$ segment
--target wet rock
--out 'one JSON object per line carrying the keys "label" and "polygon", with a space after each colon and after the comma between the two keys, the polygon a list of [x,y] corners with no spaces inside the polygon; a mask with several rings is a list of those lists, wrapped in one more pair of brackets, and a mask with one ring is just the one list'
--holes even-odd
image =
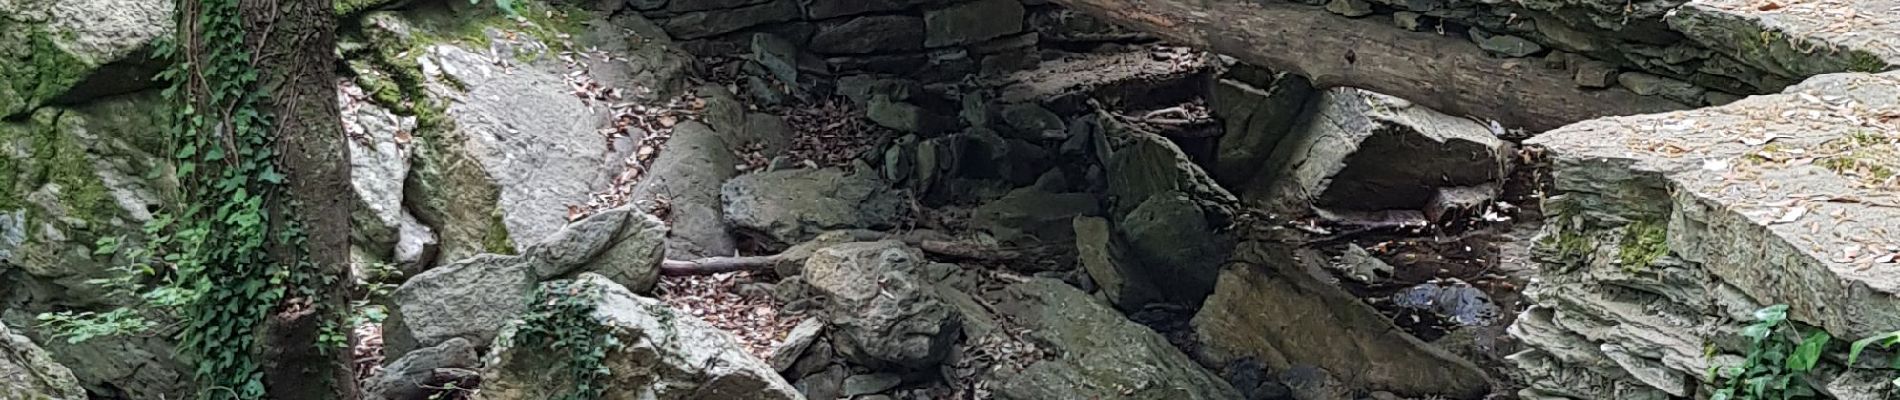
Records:
{"label": "wet rock", "polygon": [[863,228],[887,228],[893,226],[905,209],[901,196],[888,184],[871,172],[850,174],[836,168],[781,170],[748,174],[727,181],[721,189],[725,218],[735,228],[742,229],[779,244],[800,243],[828,230]]}
{"label": "wet rock", "polygon": [[1250,79],[1244,74],[1233,73],[1215,81],[1208,101],[1214,115],[1222,120],[1224,131],[1218,142],[1213,171],[1214,177],[1226,187],[1237,187],[1262,169],[1273,150],[1291,129],[1314,90],[1306,79],[1292,74],[1267,72],[1264,77]]}
{"label": "wet rock", "polygon": [[1393,97],[1347,88],[1324,90],[1309,119],[1298,125],[1268,159],[1267,173],[1258,174],[1242,191],[1245,202],[1284,215],[1303,215],[1313,208],[1342,211],[1420,210],[1437,194],[1437,187],[1479,185],[1503,178],[1508,164],[1506,145],[1486,127],[1468,119],[1441,114]]}
{"label": "wet rock", "polygon": [[10,399],[82,400],[88,397],[78,380],[70,370],[56,362],[51,355],[24,336],[13,332],[6,325],[0,325],[0,395]]}
{"label": "wet rock", "polygon": [[1469,33],[1473,40],[1484,50],[1495,55],[1514,58],[1525,57],[1541,52],[1545,49],[1535,42],[1513,35],[1503,34],[1493,35],[1474,28]]}
{"label": "wet rock", "polygon": [[1639,95],[1652,96],[1659,96],[1672,100],[1689,104],[1700,104],[1705,89],[1690,83],[1646,73],[1636,72],[1628,72],[1616,75],[1616,81],[1624,87]]}
{"label": "wet rock", "polygon": [[[544,291],[593,292],[599,297],[593,301],[593,317],[620,345],[608,350],[603,363],[609,373],[603,383],[626,391],[616,394],[625,398],[672,399],[744,398],[749,399],[802,399],[794,388],[763,362],[751,356],[726,333],[689,314],[676,311],[657,300],[636,295],[598,275],[583,274],[576,279],[545,283]],[[509,339],[496,344],[492,363],[483,371],[482,392],[483,398],[506,400],[549,399],[574,387],[571,373],[563,367],[567,352],[528,347]],[[520,339],[521,326],[517,323],[509,326],[506,337]]]}
{"label": "wet rock", "polygon": [[1348,387],[1389,391],[1409,396],[1441,395],[1456,398],[1476,398],[1490,391],[1489,381],[1476,367],[1402,332],[1380,313],[1312,273],[1324,260],[1319,257],[1294,257],[1290,248],[1267,242],[1242,243],[1228,267],[1222,270],[1216,289],[1191,322],[1205,359],[1223,364],[1250,357],[1278,371],[1304,364],[1322,369]]}
{"label": "wet rock", "polygon": [[689,121],[676,126],[663,151],[654,160],[645,177],[633,187],[632,198],[638,206],[650,204],[663,197],[668,206],[667,213],[672,221],[666,242],[667,252],[676,258],[689,259],[734,254],[735,244],[728,232],[718,186],[737,174],[733,166],[738,164],[721,133],[699,122]]}
{"label": "wet rock", "polygon": [[1372,14],[1373,11],[1370,3],[1364,0],[1331,0],[1325,6],[1326,10],[1341,15],[1348,17],[1360,17]]}
{"label": "wet rock", "polygon": [[1025,12],[1023,5],[1017,0],[975,0],[925,12],[925,25],[927,32],[925,47],[937,47],[976,43],[1016,33],[1022,31]]}
{"label": "wet rock", "polygon": [[925,33],[920,27],[925,22],[920,17],[905,15],[873,15],[855,17],[839,21],[828,21],[819,23],[817,32],[812,38],[809,47],[812,51],[822,54],[865,54],[885,52],[917,51],[924,47]]}
{"label": "wet rock", "polygon": [[1501,311],[1484,292],[1456,278],[1440,282],[1430,282],[1406,288],[1391,296],[1391,301],[1395,306],[1426,311],[1449,318],[1454,322],[1464,326],[1487,326],[1499,320]]}
{"label": "wet rock", "polygon": [[786,371],[817,341],[825,326],[825,322],[821,318],[809,317],[802,321],[791,330],[781,344],[774,347],[768,359],[768,363],[777,371]]}
{"label": "wet rock", "polygon": [[1035,361],[1020,372],[994,373],[986,377],[1000,383],[995,393],[998,398],[1015,400],[1115,398],[1134,399],[1234,399],[1240,396],[1234,388],[1197,364],[1158,334],[1132,321],[1081,291],[1059,281],[1039,278],[1008,286],[1000,295],[997,311],[1026,326],[1031,340],[1049,349],[1054,356]]}
{"label": "wet rock", "polygon": [[461,338],[454,338],[435,346],[410,352],[402,357],[386,364],[379,375],[370,378],[363,383],[365,392],[377,399],[406,400],[425,400],[432,394],[431,387],[445,387],[452,383],[464,388],[471,378],[479,378],[479,372],[475,370],[481,366],[481,361],[474,345]]}
{"label": "wet rock", "polygon": [[1593,88],[1605,88],[1617,83],[1618,70],[1615,66],[1604,62],[1591,60],[1575,64],[1576,72],[1573,78],[1579,87]]}
{"label": "wet rock", "polygon": [[954,308],[940,299],[933,288],[920,280],[917,275],[926,261],[921,252],[895,241],[842,244],[819,250],[807,262],[802,275],[812,288],[827,298],[825,307],[834,327],[832,338],[840,354],[860,365],[901,367],[911,369],[930,369],[945,358],[960,334],[961,318]]}
{"label": "wet rock", "polygon": [[1059,243],[1068,241],[1074,236],[1071,219],[1079,215],[1087,215],[1099,212],[1099,202],[1094,195],[1086,193],[1052,193],[1032,186],[1014,190],[1000,199],[979,206],[971,211],[972,226],[987,230],[999,240],[1006,242],[1037,241],[1048,243]]}
{"label": "wet rock", "polygon": [[[691,12],[682,14],[660,21],[665,30],[674,38],[682,40],[703,38],[737,31],[751,27],[770,23],[790,21],[798,19],[803,15],[796,0],[771,0],[764,3],[736,8]],[[679,0],[673,3],[694,3],[698,1]]]}
{"label": "wet rock", "polygon": [[902,382],[902,376],[892,373],[876,373],[849,376],[845,379],[842,386],[842,396],[851,397],[873,394],[887,391],[896,387]]}
{"label": "wet rock", "polygon": [[1004,106],[1001,111],[1001,118],[1012,130],[1018,138],[1029,140],[1059,140],[1067,137],[1066,127],[1061,117],[1041,105],[1033,103],[1020,103]]}
{"label": "wet rock", "polygon": [[152,86],[150,78],[163,64],[144,61],[152,41],[174,30],[173,2],[148,0],[78,0],[50,2],[11,2],[0,5],[0,15],[6,15],[8,28],[0,36],[0,117],[19,116],[57,99],[72,101],[130,92]]}

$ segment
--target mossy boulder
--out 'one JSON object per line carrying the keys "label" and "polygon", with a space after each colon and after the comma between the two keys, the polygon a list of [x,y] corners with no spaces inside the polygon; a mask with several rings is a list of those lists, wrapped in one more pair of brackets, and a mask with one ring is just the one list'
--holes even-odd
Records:
{"label": "mossy boulder", "polygon": [[169,34],[174,26],[172,17],[173,3],[167,0],[20,0],[0,3],[0,117],[17,116],[57,100],[77,100],[144,88],[155,69],[143,59],[153,40]]}

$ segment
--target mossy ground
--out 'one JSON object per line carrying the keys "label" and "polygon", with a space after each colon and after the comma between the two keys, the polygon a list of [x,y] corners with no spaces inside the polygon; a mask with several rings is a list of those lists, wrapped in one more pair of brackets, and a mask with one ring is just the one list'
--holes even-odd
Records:
{"label": "mossy ground", "polygon": [[1873,132],[1863,131],[1850,134],[1845,137],[1831,141],[1822,146],[1819,153],[1832,155],[1820,160],[1818,164],[1837,173],[1854,178],[1873,187],[1893,189],[1900,188],[1900,134],[1892,132]]}

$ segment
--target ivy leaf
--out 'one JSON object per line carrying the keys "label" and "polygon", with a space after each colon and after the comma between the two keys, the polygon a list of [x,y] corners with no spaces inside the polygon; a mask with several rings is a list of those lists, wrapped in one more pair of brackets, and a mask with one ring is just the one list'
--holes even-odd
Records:
{"label": "ivy leaf", "polygon": [[[1869,337],[1858,340],[1851,344],[1847,364],[1850,368],[1857,360],[1859,356],[1868,346],[1878,342],[1885,342],[1880,344],[1882,348],[1890,347],[1895,341],[1900,340],[1900,331],[1894,331],[1883,334]],[[1896,362],[1900,362],[1900,358],[1896,358]]]}
{"label": "ivy leaf", "polygon": [[273,184],[282,184],[286,176],[277,172],[274,167],[272,168],[267,168],[259,174],[259,178],[261,181]]}
{"label": "ivy leaf", "polygon": [[1778,304],[1760,309],[1754,312],[1754,317],[1759,321],[1771,325],[1776,324],[1785,320],[1787,311],[1790,307],[1785,304]]}
{"label": "ivy leaf", "polygon": [[1824,331],[1817,331],[1810,335],[1798,345],[1793,353],[1787,360],[1787,368],[1794,371],[1801,372],[1810,371],[1815,365],[1832,336]]}

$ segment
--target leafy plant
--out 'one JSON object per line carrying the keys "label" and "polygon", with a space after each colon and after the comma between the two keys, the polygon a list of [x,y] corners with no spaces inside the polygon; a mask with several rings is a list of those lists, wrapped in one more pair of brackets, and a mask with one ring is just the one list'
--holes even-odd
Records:
{"label": "leafy plant", "polygon": [[[1865,349],[1871,345],[1879,345],[1882,349],[1890,348],[1895,345],[1900,343],[1900,331],[1894,331],[1883,334],[1869,337],[1858,340],[1851,344],[1847,362],[1849,366],[1854,365]],[[1900,370],[1900,357],[1893,357],[1889,368],[1897,370]],[[1900,377],[1896,377],[1891,382],[1895,387],[1900,388]]]}
{"label": "leafy plant", "polygon": [[574,386],[556,400],[594,400],[602,398],[606,390],[605,381],[611,372],[604,364],[608,351],[620,346],[619,342],[593,315],[598,300],[602,294],[601,286],[571,280],[553,282],[543,285],[531,298],[530,309],[513,338],[515,345],[542,349],[564,356],[567,371]]}
{"label": "leafy plant", "polygon": [[1756,322],[1744,328],[1742,335],[1749,340],[1750,345],[1744,364],[1727,368],[1728,382],[1711,396],[1710,400],[1779,400],[1812,398],[1816,395],[1806,381],[1806,374],[1814,368],[1831,338],[1827,332],[1819,330],[1803,335],[1798,327],[1787,320],[1788,305],[1776,305],[1757,310],[1754,314]]}

